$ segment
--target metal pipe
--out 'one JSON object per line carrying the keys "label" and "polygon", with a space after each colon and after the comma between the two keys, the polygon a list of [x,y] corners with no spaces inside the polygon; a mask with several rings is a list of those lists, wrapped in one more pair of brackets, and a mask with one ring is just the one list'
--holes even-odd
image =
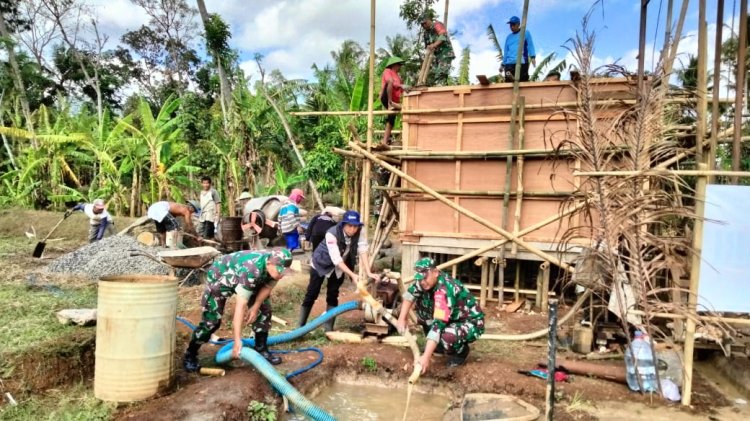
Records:
{"label": "metal pipe", "polygon": [[547,368],[548,372],[546,392],[546,404],[545,419],[548,421],[553,421],[554,417],[555,389],[556,355],[556,348],[557,346],[556,339],[558,300],[555,298],[550,298],[548,312],[548,328],[549,332],[548,337],[548,363]]}

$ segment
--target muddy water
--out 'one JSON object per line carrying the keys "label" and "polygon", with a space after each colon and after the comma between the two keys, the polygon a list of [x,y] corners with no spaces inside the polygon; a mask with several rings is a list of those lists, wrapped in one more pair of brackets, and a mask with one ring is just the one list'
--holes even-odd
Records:
{"label": "muddy water", "polygon": [[[330,386],[321,390],[312,401],[329,412],[339,421],[356,420],[401,420],[406,402],[406,390],[399,388],[388,388],[364,385],[351,385],[336,382]],[[450,404],[450,398],[437,394],[426,394],[415,391],[412,395],[408,417],[409,421],[442,421],[444,415]],[[288,420],[295,420],[295,418],[288,418]]]}

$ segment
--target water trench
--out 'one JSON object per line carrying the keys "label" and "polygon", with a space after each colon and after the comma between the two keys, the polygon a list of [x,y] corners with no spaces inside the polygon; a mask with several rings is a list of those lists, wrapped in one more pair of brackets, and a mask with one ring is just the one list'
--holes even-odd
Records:
{"label": "water trench", "polygon": [[[373,377],[337,377],[331,383],[320,385],[306,394],[308,398],[331,414],[339,421],[370,420],[401,420],[406,406],[406,385]],[[422,384],[417,386],[412,395],[407,418],[411,421],[445,421],[457,419],[451,409],[459,398],[448,387],[432,384]],[[301,421],[306,419],[300,415],[287,414],[285,421]]]}

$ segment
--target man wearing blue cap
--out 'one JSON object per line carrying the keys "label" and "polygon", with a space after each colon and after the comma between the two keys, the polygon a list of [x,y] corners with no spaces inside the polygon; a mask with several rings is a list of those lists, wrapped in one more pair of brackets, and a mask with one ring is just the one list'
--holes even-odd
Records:
{"label": "man wearing blue cap", "polygon": [[[503,67],[502,72],[505,76],[505,81],[511,81],[514,79],[517,55],[520,41],[520,34],[521,22],[520,18],[516,16],[512,16],[507,23],[510,25],[511,34],[506,37],[503,59]],[[524,37],[524,43],[521,60],[521,69],[519,81],[524,82],[529,81],[529,61],[536,67],[536,55],[533,40],[530,32],[526,29]]]}
{"label": "man wearing blue cap", "polygon": [[[323,282],[327,280],[327,292],[326,301],[328,310],[338,306],[338,300],[339,290],[343,282],[344,274],[348,275],[355,283],[360,279],[354,271],[358,255],[360,264],[367,272],[368,277],[377,280],[377,276],[371,272],[366,231],[362,227],[359,213],[353,210],[345,211],[341,221],[335,226],[330,228],[325,235],[325,240],[316,247],[311,258],[311,268],[308,288],[302,303],[299,322],[299,326],[305,325],[314,304],[320,292]],[[326,322],[324,326],[325,331],[333,331],[335,317]]]}

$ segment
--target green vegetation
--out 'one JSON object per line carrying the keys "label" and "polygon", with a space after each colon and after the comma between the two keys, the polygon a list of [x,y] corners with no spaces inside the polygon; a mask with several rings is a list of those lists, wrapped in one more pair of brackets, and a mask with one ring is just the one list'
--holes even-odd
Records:
{"label": "green vegetation", "polygon": [[45,284],[42,280],[24,287],[16,285],[0,285],[0,348],[5,353],[17,353],[45,341],[51,341],[72,334],[75,330],[90,329],[60,324],[55,315],[56,311],[66,308],[96,308],[97,291],[95,286],[90,286],[78,288]]}
{"label": "green vegetation", "polygon": [[115,408],[115,404],[102,402],[94,397],[91,388],[84,384],[77,384],[68,387],[49,391],[46,395],[35,396],[24,400],[19,399],[17,406],[4,405],[0,407],[0,420],[40,420],[90,421],[109,420]]}
{"label": "green vegetation", "polygon": [[378,367],[377,363],[375,359],[371,357],[364,357],[361,362],[362,366],[369,372],[373,373],[377,371]]}
{"label": "green vegetation", "polygon": [[278,418],[277,410],[276,406],[271,399],[267,399],[266,402],[261,402],[254,400],[250,402],[247,409],[248,415],[248,419],[251,421],[276,421]]}

